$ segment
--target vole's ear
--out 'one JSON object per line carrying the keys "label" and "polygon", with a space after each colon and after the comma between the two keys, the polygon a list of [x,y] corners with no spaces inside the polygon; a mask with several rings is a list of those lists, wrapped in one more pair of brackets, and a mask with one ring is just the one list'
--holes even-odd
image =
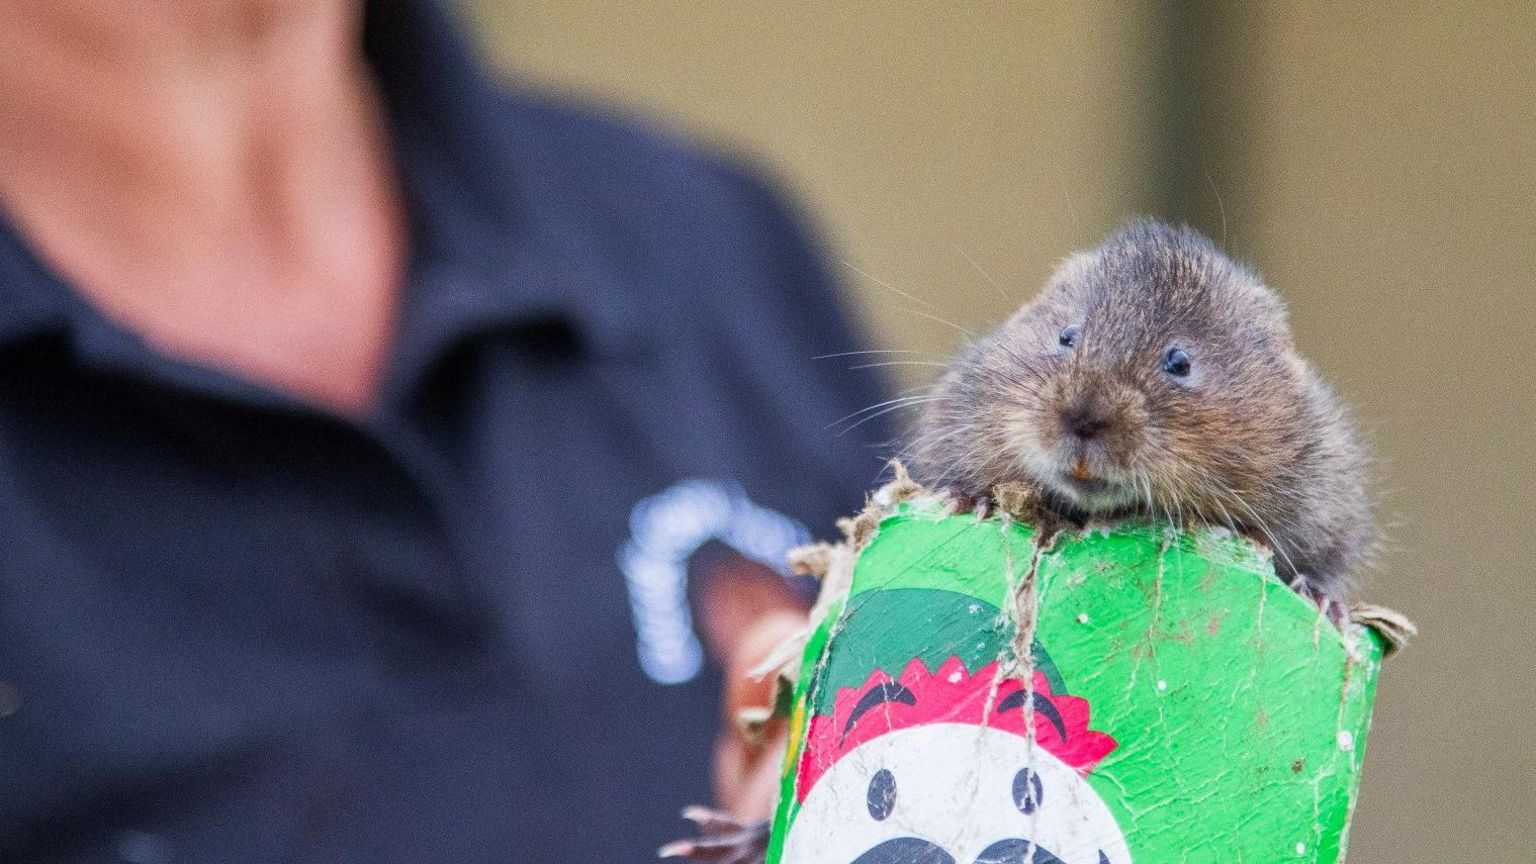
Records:
{"label": "vole's ear", "polygon": [[1091,253],[1079,252],[1071,255],[1062,261],[1039,292],[1010,316],[1006,325],[1016,325],[1038,312],[1048,312],[1063,304],[1071,286],[1079,284],[1087,278],[1096,258]]}
{"label": "vole's ear", "polygon": [[1097,259],[1097,254],[1090,252],[1077,252],[1070,255],[1061,262],[1046,285],[1046,291],[1065,285],[1081,283],[1087,278]]}
{"label": "vole's ear", "polygon": [[1276,337],[1289,338],[1288,314],[1284,301],[1278,293],[1269,288],[1256,272],[1241,263],[1229,262],[1225,277],[1236,289],[1229,293],[1241,307],[1235,310],[1241,318],[1245,318],[1259,322],[1266,331],[1272,331]]}
{"label": "vole's ear", "polygon": [[1297,354],[1293,338],[1288,330],[1265,327],[1260,327],[1253,337],[1257,343],[1271,348],[1283,354],[1292,355]]}
{"label": "vole's ear", "polygon": [[1285,355],[1297,355],[1295,344],[1287,323],[1287,314],[1283,301],[1271,291],[1263,289],[1254,301],[1255,310],[1249,314],[1253,329],[1255,341]]}
{"label": "vole's ear", "polygon": [[1280,333],[1288,336],[1289,332],[1287,308],[1283,300],[1274,292],[1261,284],[1258,288],[1254,301],[1255,310],[1258,318]]}

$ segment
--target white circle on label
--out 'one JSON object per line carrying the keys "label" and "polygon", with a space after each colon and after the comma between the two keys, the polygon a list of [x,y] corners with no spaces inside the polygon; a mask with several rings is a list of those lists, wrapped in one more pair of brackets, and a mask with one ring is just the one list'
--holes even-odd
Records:
{"label": "white circle on label", "polygon": [[1075,770],[1049,752],[1012,733],[972,724],[934,723],[884,734],[850,751],[819,778],[806,797],[785,839],[783,864],[846,864],[860,862],[1019,860],[1068,864],[1132,864],[1117,822],[1099,795]]}

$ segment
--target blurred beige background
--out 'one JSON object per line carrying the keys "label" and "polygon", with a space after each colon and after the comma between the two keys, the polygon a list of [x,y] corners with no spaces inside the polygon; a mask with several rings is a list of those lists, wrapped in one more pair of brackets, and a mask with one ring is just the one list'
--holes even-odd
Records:
{"label": "blurred beige background", "polygon": [[[1204,2],[1020,4],[624,2],[584,3],[460,0],[491,54],[513,76],[634,110],[765,162],[796,192],[841,260],[949,312],[963,327],[987,327],[1034,290],[1064,253],[1091,244],[1127,216],[1143,213],[1190,221],[1257,266],[1290,301],[1299,340],[1356,408],[1376,445],[1391,546],[1367,595],[1416,617],[1424,633],[1384,674],[1349,861],[1529,863],[1536,815],[1536,569],[1531,562],[1536,466],[1536,227],[1536,4],[1455,3],[1371,12],[1359,6]],[[846,268],[841,273],[878,346],[949,352],[957,331],[914,313],[913,302]],[[909,366],[901,382],[920,383],[932,367]],[[1003,287],[995,291],[966,259],[969,255]]]}

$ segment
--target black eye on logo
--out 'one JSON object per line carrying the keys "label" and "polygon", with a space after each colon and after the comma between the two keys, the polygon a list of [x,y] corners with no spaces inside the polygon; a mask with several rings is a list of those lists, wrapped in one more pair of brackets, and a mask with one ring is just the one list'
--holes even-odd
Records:
{"label": "black eye on logo", "polygon": [[1073,324],[1064,328],[1059,335],[1059,345],[1066,348],[1075,347],[1080,342],[1082,327],[1080,324]]}
{"label": "black eye on logo", "polygon": [[1012,794],[1015,805],[1021,812],[1027,815],[1035,812],[1041,804],[1043,799],[1043,785],[1041,779],[1037,773],[1026,767],[1019,770],[1014,776],[1012,786]]}
{"label": "black eye on logo", "polygon": [[869,783],[866,802],[869,814],[877,821],[882,821],[891,815],[894,808],[897,790],[894,776],[888,769],[881,769],[874,774]]}
{"label": "black eye on logo", "polygon": [[1175,377],[1182,378],[1186,377],[1191,373],[1192,361],[1187,352],[1181,349],[1173,348],[1166,353],[1163,360],[1162,368],[1164,372]]}

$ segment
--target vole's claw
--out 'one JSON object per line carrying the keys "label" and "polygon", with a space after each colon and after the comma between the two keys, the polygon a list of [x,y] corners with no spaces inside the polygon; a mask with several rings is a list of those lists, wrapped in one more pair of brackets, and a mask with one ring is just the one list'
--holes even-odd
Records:
{"label": "vole's claw", "polygon": [[973,513],[980,519],[985,519],[992,511],[994,504],[990,497],[986,495],[973,495],[962,491],[955,487],[950,487],[943,490],[943,495],[953,504],[953,511],[957,514]]}
{"label": "vole's claw", "polygon": [[1304,574],[1297,574],[1286,582],[1290,588],[1303,598],[1313,603],[1318,609],[1319,613],[1332,623],[1337,629],[1344,631],[1348,619],[1348,611],[1344,604],[1325,593],[1315,585],[1313,581]]}
{"label": "vole's claw", "polygon": [[723,812],[700,806],[690,806],[683,811],[683,817],[694,823],[700,836],[670,843],[658,850],[658,857],[725,864],[760,864],[765,861],[770,825],[767,821],[744,823]]}

